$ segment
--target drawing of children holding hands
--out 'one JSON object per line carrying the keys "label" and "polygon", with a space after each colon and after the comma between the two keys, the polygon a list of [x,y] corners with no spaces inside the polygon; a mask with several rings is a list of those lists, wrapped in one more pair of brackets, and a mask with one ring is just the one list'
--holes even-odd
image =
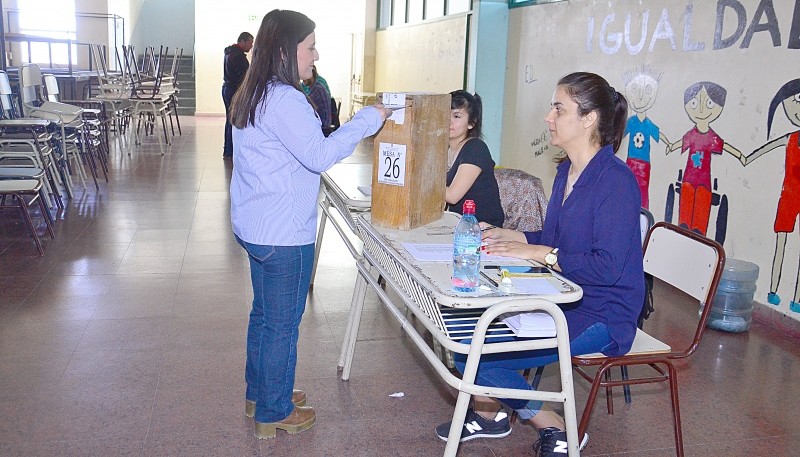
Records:
{"label": "drawing of children holding hands", "polygon": [[721,155],[724,150],[740,160],[744,166],[746,158],[738,149],[727,143],[715,132],[711,129],[710,124],[720,116],[724,108],[727,92],[723,87],[708,81],[700,81],[687,88],[684,94],[684,106],[687,114],[695,126],[680,139],[671,145],[669,152],[676,150],[687,153],[687,161],[680,190],[679,217],[679,224],[706,236],[712,202],[711,169],[711,155]]}
{"label": "drawing of children holding hands", "polygon": [[647,115],[647,111],[654,105],[658,90],[660,76],[653,73],[649,66],[641,66],[625,73],[624,78],[625,95],[629,103],[629,107],[636,113],[626,121],[625,135],[628,135],[627,164],[635,176],[640,189],[642,200],[642,207],[649,209],[649,188],[651,164],[650,155],[651,140],[660,141],[666,144],[666,152],[669,152],[670,142],[661,130]]}
{"label": "drawing of children holding hands", "polygon": [[[774,227],[776,235],[776,244],[771,273],[770,288],[767,299],[770,304],[779,305],[781,300],[776,291],[780,282],[787,238],[788,233],[794,232],[797,219],[800,212],[800,131],[793,131],[769,141],[753,151],[744,161],[745,166],[766,153],[779,148],[785,148],[785,174],[778,204]],[[800,127],[800,78],[788,82],[781,87],[771,101],[768,113],[767,130],[767,139],[769,139],[774,115],[778,107],[782,105],[788,119],[795,127]],[[798,292],[798,282],[800,282],[800,271],[798,271],[798,277],[795,283],[795,290],[793,298],[790,302],[790,309],[795,312],[800,312],[800,296]]]}

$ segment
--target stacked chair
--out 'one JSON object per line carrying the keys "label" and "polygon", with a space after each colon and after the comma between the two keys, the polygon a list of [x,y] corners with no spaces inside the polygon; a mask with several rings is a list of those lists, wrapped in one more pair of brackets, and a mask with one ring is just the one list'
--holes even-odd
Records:
{"label": "stacked chair", "polygon": [[108,152],[106,139],[108,135],[102,131],[108,126],[104,118],[105,112],[103,104],[97,101],[85,100],[59,100],[59,90],[56,78],[53,74],[43,74],[43,80],[47,101],[64,104],[80,108],[82,117],[82,133],[77,137],[83,141],[80,149],[83,153],[90,168],[96,187],[98,190],[97,179],[98,175],[97,164],[99,163],[107,183],[108,181],[108,167],[107,160]]}
{"label": "stacked chair", "polygon": [[138,66],[133,46],[123,46],[126,70],[132,76],[132,87],[129,99],[132,105],[132,117],[137,123],[135,130],[135,141],[137,145],[141,144],[140,132],[143,128],[145,134],[154,134],[157,121],[160,117],[163,130],[163,141],[161,136],[157,134],[161,155],[165,154],[165,146],[171,145],[171,140],[167,133],[167,116],[171,117],[174,113],[173,105],[176,105],[175,90],[172,76],[162,71],[162,65],[168,49],[161,45],[157,56],[153,47],[147,47],[144,54],[141,71]]}
{"label": "stacked chair", "polygon": [[0,103],[2,107],[2,120],[0,120],[0,166],[6,170],[0,174],[7,174],[12,173],[7,169],[14,168],[14,174],[24,173],[28,168],[38,171],[29,171],[31,175],[26,177],[40,176],[38,169],[44,174],[45,182],[45,189],[48,195],[47,202],[51,209],[55,206],[63,209],[63,202],[60,188],[64,188],[70,196],[71,189],[66,177],[62,159],[58,157],[53,144],[53,137],[49,130],[50,122],[46,120],[33,118],[22,118],[16,105],[7,74],[0,70]]}
{"label": "stacked chair", "polygon": [[115,48],[117,68],[122,68],[121,72],[114,73],[110,71],[105,46],[98,44],[90,46],[95,64],[97,80],[97,93],[88,99],[103,104],[105,114],[103,119],[107,127],[103,130],[106,135],[112,130],[123,139],[131,116],[132,105],[129,99],[132,89],[132,84],[130,75],[122,64],[118,53]]}
{"label": "stacked chair", "polygon": [[82,108],[72,105],[47,100],[43,87],[43,79],[40,67],[36,64],[24,64],[20,71],[20,93],[22,100],[22,109],[25,116],[46,120],[56,127],[53,132],[60,157],[65,161],[67,173],[64,173],[71,198],[72,196],[70,171],[74,171],[80,179],[84,189],[86,188],[86,173],[82,160],[82,147],[87,142],[83,137],[84,124]]}
{"label": "stacked chair", "polygon": [[7,74],[0,71],[0,104],[2,108],[2,119],[0,119],[0,209],[19,208],[38,250],[40,255],[45,253],[31,216],[31,208],[37,203],[43,217],[50,237],[54,239],[53,222],[48,206],[63,209],[63,203],[60,191],[61,186],[66,187],[65,175],[60,167],[52,144],[53,138],[49,130],[50,122],[44,119],[22,118],[18,116]]}

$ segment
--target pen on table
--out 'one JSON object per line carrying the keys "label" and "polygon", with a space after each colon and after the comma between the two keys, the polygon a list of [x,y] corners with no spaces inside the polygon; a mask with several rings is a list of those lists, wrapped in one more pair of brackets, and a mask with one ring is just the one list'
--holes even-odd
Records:
{"label": "pen on table", "polygon": [[492,284],[493,286],[498,287],[499,287],[499,283],[486,274],[485,272],[481,270],[480,272],[481,276],[482,276]]}

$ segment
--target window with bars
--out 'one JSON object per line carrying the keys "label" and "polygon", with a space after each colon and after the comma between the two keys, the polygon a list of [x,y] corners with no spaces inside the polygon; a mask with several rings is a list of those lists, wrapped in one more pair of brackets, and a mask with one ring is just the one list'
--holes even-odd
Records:
{"label": "window with bars", "polygon": [[[76,40],[75,0],[18,0],[17,4],[19,11],[19,29],[21,34],[45,38]],[[21,46],[22,60],[37,63],[69,64],[70,51],[67,43],[50,43],[39,41],[30,41],[30,54],[28,46]],[[77,64],[77,50],[76,45],[72,45],[71,56],[72,64]]]}
{"label": "window with bars", "polygon": [[472,0],[377,0],[379,5],[379,28],[416,23],[449,15],[462,13],[470,11],[472,7]]}

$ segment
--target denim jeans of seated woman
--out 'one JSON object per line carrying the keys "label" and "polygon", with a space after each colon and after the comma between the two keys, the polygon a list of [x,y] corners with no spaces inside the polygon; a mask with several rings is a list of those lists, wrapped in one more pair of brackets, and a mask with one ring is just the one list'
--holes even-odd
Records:
{"label": "denim jeans of seated woman", "polygon": [[[479,364],[475,383],[479,385],[525,390],[532,390],[531,386],[519,370],[544,366],[558,361],[558,354],[556,348],[536,350],[483,355]],[[570,341],[571,354],[577,355],[601,352],[613,344],[605,324],[598,322],[589,327]],[[542,409],[542,402],[537,400],[507,399],[497,399],[517,412],[522,420],[529,420]],[[465,368],[466,354],[455,354],[455,364],[459,372],[463,373]],[[514,341],[514,337],[496,340],[497,341]],[[470,339],[463,342],[468,344]]]}
{"label": "denim jeans of seated woman", "polygon": [[254,297],[248,328],[245,378],[247,383],[246,398],[256,402],[255,421],[264,423],[281,421],[290,415],[294,407],[291,398],[294,385],[299,327],[305,307],[314,255],[314,244],[299,246],[277,246],[257,245],[245,242],[237,237],[237,241],[248,253]]}

